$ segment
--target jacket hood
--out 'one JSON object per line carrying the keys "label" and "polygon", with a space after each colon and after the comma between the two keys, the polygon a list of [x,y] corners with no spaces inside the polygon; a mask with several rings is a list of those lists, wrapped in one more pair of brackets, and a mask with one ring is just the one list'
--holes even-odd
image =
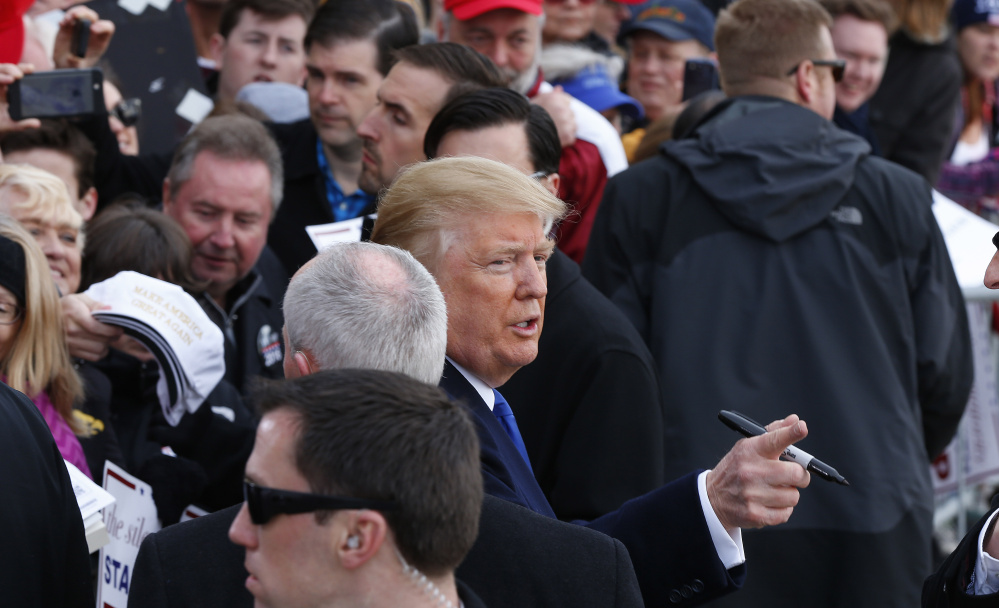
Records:
{"label": "jacket hood", "polygon": [[767,97],[739,97],[724,102],[715,108],[687,139],[666,143],[661,150],[665,155],[689,170],[693,180],[707,195],[721,213],[741,228],[780,243],[826,220],[852,186],[856,164],[870,153],[870,147],[864,140],[845,131],[808,109],[780,99]]}

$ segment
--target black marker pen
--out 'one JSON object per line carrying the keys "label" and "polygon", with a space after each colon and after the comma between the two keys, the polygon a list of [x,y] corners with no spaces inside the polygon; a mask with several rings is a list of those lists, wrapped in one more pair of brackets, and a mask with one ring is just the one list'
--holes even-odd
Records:
{"label": "black marker pen", "polygon": [[[829,481],[834,481],[842,485],[850,486],[849,482],[832,467],[815,458],[803,450],[791,445],[786,448],[782,455],[784,459],[797,463],[810,472],[814,473],[820,477]],[[748,438],[758,436],[766,433],[766,429],[761,425],[739,413],[727,410],[721,410],[718,415],[719,419],[727,426]]]}

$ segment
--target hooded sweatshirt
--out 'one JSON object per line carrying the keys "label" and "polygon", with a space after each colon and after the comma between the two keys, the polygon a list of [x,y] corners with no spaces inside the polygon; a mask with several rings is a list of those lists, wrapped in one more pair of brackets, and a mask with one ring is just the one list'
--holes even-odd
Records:
{"label": "hooded sweatshirt", "polygon": [[[881,571],[878,585],[856,580],[856,592],[885,588],[912,606],[928,567],[932,504],[928,459],[942,451],[955,431],[970,391],[972,363],[964,302],[932,211],[929,186],[914,173],[869,154],[869,144],[807,109],[772,97],[738,97],[718,105],[686,139],[665,143],[659,156],[637,165],[609,182],[584,266],[584,274],[627,314],[644,338],[657,363],[666,400],[669,432],[667,479],[693,468],[713,466],[737,440],[716,421],[719,409],[734,409],[764,424],[797,412],[809,425],[810,434],[799,446],[837,469],[852,483],[849,489],[814,478],[781,533],[821,530],[832,533],[830,543],[871,537],[872,546],[890,546],[897,555],[881,556],[904,566],[889,573]],[[852,605],[816,585],[816,597],[798,596],[797,605]],[[766,565],[749,561],[749,586]],[[745,588],[739,599],[755,606]]]}

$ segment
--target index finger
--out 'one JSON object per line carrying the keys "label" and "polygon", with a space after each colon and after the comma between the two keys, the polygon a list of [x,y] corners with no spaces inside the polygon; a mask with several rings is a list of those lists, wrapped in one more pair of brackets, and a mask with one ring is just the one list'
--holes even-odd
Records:
{"label": "index finger", "polygon": [[75,24],[79,19],[86,19],[94,23],[98,21],[98,14],[92,9],[84,5],[77,5],[68,10],[65,14],[60,24],[61,25]]}

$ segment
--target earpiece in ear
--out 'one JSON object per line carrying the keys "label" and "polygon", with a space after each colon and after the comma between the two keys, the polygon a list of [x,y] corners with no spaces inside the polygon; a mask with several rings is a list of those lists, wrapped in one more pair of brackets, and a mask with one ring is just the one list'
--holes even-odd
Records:
{"label": "earpiece in ear", "polygon": [[355,535],[352,535],[347,538],[347,545],[349,549],[356,549],[360,546],[360,541],[359,537]]}

